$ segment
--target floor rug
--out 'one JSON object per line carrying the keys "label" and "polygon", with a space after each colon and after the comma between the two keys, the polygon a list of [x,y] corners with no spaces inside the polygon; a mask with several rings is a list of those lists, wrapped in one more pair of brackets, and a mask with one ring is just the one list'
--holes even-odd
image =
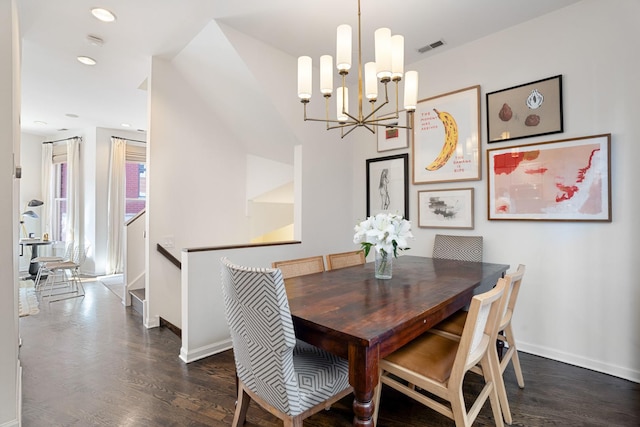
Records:
{"label": "floor rug", "polygon": [[19,297],[19,316],[22,317],[39,313],[39,305],[35,291],[34,286],[34,282],[31,280],[20,280]]}
{"label": "floor rug", "polygon": [[96,279],[99,281],[116,295],[121,299],[119,300],[124,300],[124,280],[122,274],[118,274],[114,275],[106,276],[101,276]]}

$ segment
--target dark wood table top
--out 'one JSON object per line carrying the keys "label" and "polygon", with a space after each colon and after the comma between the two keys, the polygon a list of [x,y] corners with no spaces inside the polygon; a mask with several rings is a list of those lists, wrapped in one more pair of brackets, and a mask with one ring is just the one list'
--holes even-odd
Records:
{"label": "dark wood table top", "polygon": [[470,302],[475,288],[484,281],[497,279],[503,275],[510,266],[502,264],[481,263],[410,256],[402,256],[394,260],[392,279],[382,280],[374,278],[374,263],[286,279],[285,284],[297,337],[349,360],[350,368],[350,382],[354,389],[355,397],[354,408],[355,414],[354,425],[371,426],[370,417],[373,411],[371,399],[377,380],[378,360],[404,345]]}
{"label": "dark wood table top", "polygon": [[508,265],[485,263],[479,263],[409,256],[402,256],[394,260],[393,277],[389,280],[374,279],[373,263],[316,274],[291,278],[285,281],[292,315],[296,321],[339,336],[346,341],[359,341],[363,345],[371,345],[384,340],[389,335],[406,328],[415,322],[434,324],[442,319],[429,319],[429,312],[447,305],[459,295],[471,292],[485,277],[494,276],[496,280],[508,269]]}

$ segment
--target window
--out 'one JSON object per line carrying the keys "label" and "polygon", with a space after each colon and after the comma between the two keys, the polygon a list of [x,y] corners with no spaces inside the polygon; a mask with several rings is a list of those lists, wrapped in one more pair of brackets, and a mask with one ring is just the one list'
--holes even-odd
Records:
{"label": "window", "polygon": [[64,241],[66,234],[67,202],[67,163],[64,162],[54,164],[54,203],[52,213],[52,239],[55,241]]}
{"label": "window", "polygon": [[125,194],[125,222],[127,221],[146,207],[146,167],[145,163],[139,162],[130,162],[126,162],[125,171],[126,175],[125,182],[126,189]]}

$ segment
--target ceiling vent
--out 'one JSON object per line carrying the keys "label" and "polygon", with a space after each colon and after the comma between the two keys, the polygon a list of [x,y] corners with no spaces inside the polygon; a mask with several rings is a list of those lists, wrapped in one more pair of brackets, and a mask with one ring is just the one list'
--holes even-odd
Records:
{"label": "ceiling vent", "polygon": [[418,49],[418,52],[423,53],[425,53],[432,50],[445,44],[443,40],[442,39],[422,47]]}
{"label": "ceiling vent", "polygon": [[95,46],[100,47],[104,44],[104,40],[101,38],[97,36],[93,35],[88,35],[87,38],[87,40],[89,44]]}

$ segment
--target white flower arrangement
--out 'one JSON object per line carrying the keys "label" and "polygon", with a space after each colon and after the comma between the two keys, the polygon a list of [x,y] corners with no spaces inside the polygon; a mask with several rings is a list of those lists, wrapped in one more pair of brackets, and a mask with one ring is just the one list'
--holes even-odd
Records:
{"label": "white flower arrangement", "polygon": [[413,238],[411,231],[411,223],[400,215],[388,213],[380,213],[367,219],[357,224],[354,228],[355,234],[353,239],[354,243],[360,244],[367,256],[373,246],[377,252],[384,256],[392,253],[397,259],[397,251],[402,250],[409,249],[407,239]]}

